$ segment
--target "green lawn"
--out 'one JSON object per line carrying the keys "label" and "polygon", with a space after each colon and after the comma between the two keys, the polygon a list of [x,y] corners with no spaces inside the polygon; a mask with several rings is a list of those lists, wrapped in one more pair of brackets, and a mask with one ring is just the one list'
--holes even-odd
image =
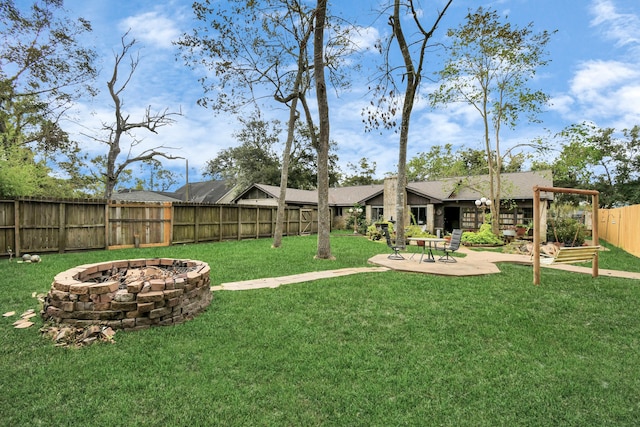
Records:
{"label": "green lawn", "polygon": [[[102,426],[167,426],[258,425],[273,426],[344,425],[383,426],[407,425],[532,426],[566,425],[585,426],[634,426],[640,424],[640,285],[636,280],[601,278],[543,269],[543,286],[533,287],[531,267],[504,264],[501,274],[477,277],[449,278],[394,272],[363,274],[259,290],[217,293],[209,309],[195,319],[178,326],[115,334],[115,344],[100,344],[78,349],[57,347],[40,336],[36,327],[20,330],[11,328],[14,318],[0,318],[0,426]],[[389,252],[385,245],[357,237],[337,235],[331,239],[335,261],[314,260],[316,236],[285,238],[281,250],[270,249],[271,240],[230,242],[149,249],[45,255],[41,264],[18,264],[0,260],[0,313],[38,308],[32,292],[47,292],[54,274],[79,264],[114,259],[164,256],[204,260],[212,266],[212,284],[325,269],[364,265],[372,254]],[[640,260],[614,249],[601,255],[600,267],[640,271]]]}

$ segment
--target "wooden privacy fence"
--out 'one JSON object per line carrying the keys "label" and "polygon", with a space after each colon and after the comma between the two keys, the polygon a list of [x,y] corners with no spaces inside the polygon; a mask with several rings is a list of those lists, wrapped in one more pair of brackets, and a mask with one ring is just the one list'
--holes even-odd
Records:
{"label": "wooden privacy fence", "polygon": [[599,209],[598,223],[599,236],[611,244],[624,250],[640,258],[640,205],[635,205],[612,209]]}
{"label": "wooden privacy fence", "polygon": [[[21,199],[17,200],[0,200],[0,255],[9,256],[9,249],[15,255],[29,253],[58,252],[135,247],[167,246],[178,243],[192,243],[229,240],[252,239],[272,236],[275,229],[276,207],[232,205],[214,205],[183,203],[155,203],[107,202],[103,200],[61,200]],[[317,209],[286,208],[283,235],[309,234],[317,232]]]}

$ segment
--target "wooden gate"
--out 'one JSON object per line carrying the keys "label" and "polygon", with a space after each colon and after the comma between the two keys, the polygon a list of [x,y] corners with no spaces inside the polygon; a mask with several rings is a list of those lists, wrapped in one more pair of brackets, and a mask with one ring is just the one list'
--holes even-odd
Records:
{"label": "wooden gate", "polygon": [[313,222],[313,209],[301,209],[300,228],[300,234],[307,235],[311,234],[313,227],[312,228]]}

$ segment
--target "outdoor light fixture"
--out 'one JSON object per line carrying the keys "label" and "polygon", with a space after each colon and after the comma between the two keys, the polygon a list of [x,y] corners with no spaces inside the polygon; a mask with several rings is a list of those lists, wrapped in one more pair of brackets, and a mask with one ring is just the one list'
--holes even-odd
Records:
{"label": "outdoor light fixture", "polygon": [[485,218],[485,211],[487,207],[491,206],[492,203],[491,200],[485,197],[482,197],[474,202],[477,208],[482,208],[482,221],[484,224]]}
{"label": "outdoor light fixture", "polygon": [[363,209],[358,207],[359,208],[349,208],[348,212],[352,215],[354,216],[354,234],[357,234],[357,228],[358,222],[357,220],[359,216],[363,211]]}
{"label": "outdoor light fixture", "polygon": [[475,205],[478,207],[483,207],[483,209],[491,205],[491,200],[488,199],[484,197],[480,198],[482,199],[475,200]]}

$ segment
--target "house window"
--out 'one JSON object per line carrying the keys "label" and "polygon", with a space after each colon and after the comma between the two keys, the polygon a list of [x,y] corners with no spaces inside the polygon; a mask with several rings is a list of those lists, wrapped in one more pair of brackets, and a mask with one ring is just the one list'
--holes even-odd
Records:
{"label": "house window", "polygon": [[471,230],[478,229],[482,222],[482,212],[475,208],[463,208],[462,213],[461,228],[464,229]]}
{"label": "house window", "polygon": [[412,221],[415,220],[418,225],[421,225],[426,224],[427,220],[427,207],[425,206],[413,206],[411,207]]}
{"label": "house window", "polygon": [[516,208],[518,209],[506,210],[502,210],[500,216],[500,228],[503,229],[508,228],[512,228],[519,224],[526,224],[533,221],[533,208]]}
{"label": "house window", "polygon": [[371,220],[373,221],[384,220],[384,210],[382,206],[372,206],[371,209]]}

